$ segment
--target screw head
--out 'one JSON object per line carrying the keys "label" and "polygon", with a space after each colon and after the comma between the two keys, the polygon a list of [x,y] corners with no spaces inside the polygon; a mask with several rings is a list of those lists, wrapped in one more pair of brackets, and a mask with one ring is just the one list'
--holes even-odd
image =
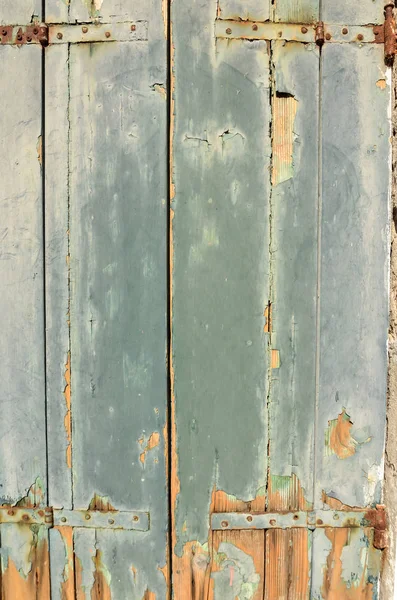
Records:
{"label": "screw head", "polygon": [[61,522],[65,523],[67,520],[67,518],[66,517],[62,517],[61,520]]}
{"label": "screw head", "polygon": [[308,28],[304,26],[301,27],[301,31],[304,35],[305,34],[308,32]]}
{"label": "screw head", "polygon": [[327,33],[325,36],[326,40],[331,40],[331,36],[332,37],[330,33]]}
{"label": "screw head", "polygon": [[5,36],[7,36],[8,33],[6,29],[3,29],[2,31],[2,35]]}
{"label": "screw head", "polygon": [[334,520],[339,520],[339,515],[338,514],[334,514],[333,517]]}
{"label": "screw head", "polygon": [[258,29],[257,23],[256,25],[255,23],[252,27],[252,30],[257,31]]}
{"label": "screw head", "polygon": [[22,520],[26,522],[30,520],[30,519],[29,515],[25,514],[23,515],[22,516]]}
{"label": "screw head", "polygon": [[36,36],[39,32],[38,28],[34,28],[33,31],[33,32]]}
{"label": "screw head", "polygon": [[360,42],[361,41],[364,39],[364,36],[361,34],[358,34],[357,38]]}
{"label": "screw head", "polygon": [[62,39],[63,38],[63,34],[60,32],[58,32],[57,37],[58,39]]}
{"label": "screw head", "polygon": [[222,521],[221,524],[222,527],[224,528],[228,527],[228,522],[226,521]]}
{"label": "screw head", "polygon": [[9,516],[13,516],[15,513],[16,512],[12,509],[11,509],[7,511],[7,513]]}
{"label": "screw head", "polygon": [[342,30],[342,34],[345,35],[348,33],[348,28],[344,27]]}
{"label": "screw head", "polygon": [[270,521],[270,525],[273,526],[277,525],[276,524],[276,520],[275,519],[271,519]]}
{"label": "screw head", "polygon": [[294,520],[298,520],[299,519],[299,515],[295,514],[293,517]]}
{"label": "screw head", "polygon": [[91,516],[87,513],[85,516],[86,521],[87,520],[90,520],[91,518]]}
{"label": "screw head", "polygon": [[227,28],[226,30],[226,34],[230,35],[232,32],[231,28]]}
{"label": "screw head", "polygon": [[322,525],[323,524],[323,520],[321,519],[317,519],[317,523],[318,525]]}
{"label": "screw head", "polygon": [[82,32],[85,33],[89,32],[88,31],[88,27],[87,26],[83,26],[82,28]]}
{"label": "screw head", "polygon": [[137,25],[133,24],[131,26],[131,31],[136,31],[136,26]]}
{"label": "screw head", "polygon": [[108,519],[109,524],[113,525],[114,523],[114,519]]}
{"label": "screw head", "polygon": [[110,32],[108,31],[105,32],[105,37],[108,38],[111,36]]}
{"label": "screw head", "polygon": [[253,518],[250,514],[248,517],[247,515],[247,520],[248,522],[252,522]]}
{"label": "screw head", "polygon": [[139,516],[135,515],[133,518],[133,520],[134,522],[138,522],[139,520]]}

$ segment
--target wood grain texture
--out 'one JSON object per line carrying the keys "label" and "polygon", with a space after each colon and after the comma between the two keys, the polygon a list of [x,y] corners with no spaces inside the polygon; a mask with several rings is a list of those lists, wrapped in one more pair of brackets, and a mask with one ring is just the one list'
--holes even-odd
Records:
{"label": "wood grain texture", "polygon": [[173,3],[173,112],[171,121],[173,141],[172,170],[172,286],[173,392],[176,428],[173,482],[174,509],[175,598],[190,598],[194,592],[179,581],[178,574],[194,560],[193,552],[207,543],[211,494],[214,487],[245,501],[253,500],[266,481],[266,450],[267,338],[264,313],[268,303],[268,203],[270,151],[269,126],[269,61],[265,42],[215,43],[212,25],[217,13],[216,1],[204,7],[197,2],[191,7],[179,0]]}
{"label": "wood grain texture", "polygon": [[313,495],[314,424],[315,410],[317,247],[318,195],[318,122],[319,100],[319,54],[316,46],[281,42],[272,43],[273,88],[272,93],[272,149],[271,236],[271,330],[270,337],[272,349],[279,353],[279,361],[272,370],[268,402],[270,419],[269,468],[272,495],[269,499],[269,506],[274,503],[275,495],[279,492],[285,505],[277,508],[283,510],[296,510],[297,486],[301,489],[301,496],[311,503]]}
{"label": "wood grain texture", "polygon": [[[0,503],[14,503],[24,496],[31,485],[38,477],[45,483],[46,475],[45,388],[44,375],[44,319],[42,189],[40,156],[41,132],[41,47],[25,47],[18,49],[3,45],[0,49],[2,77],[8,82],[3,96],[0,123],[4,142],[0,157],[0,176],[3,183],[0,194],[1,224],[0,275],[1,330],[0,347],[2,392],[0,432]],[[25,83],[29,78],[29,92]]]}
{"label": "wood grain texture", "polygon": [[[316,507],[322,507],[322,491],[351,506],[367,506],[380,501],[385,426],[388,308],[388,226],[390,127],[388,116],[390,94],[388,86],[377,86],[379,79],[385,78],[382,48],[375,45],[368,47],[332,45],[323,49],[322,84],[322,191],[319,377],[316,487]],[[337,110],[332,90],[339,90]]]}

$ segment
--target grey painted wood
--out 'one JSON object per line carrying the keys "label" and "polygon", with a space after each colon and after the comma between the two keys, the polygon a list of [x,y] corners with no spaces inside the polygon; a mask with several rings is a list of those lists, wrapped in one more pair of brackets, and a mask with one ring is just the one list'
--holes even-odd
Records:
{"label": "grey painted wood", "polygon": [[[1,380],[0,463],[0,503],[15,502],[24,496],[37,477],[46,480],[46,454],[44,364],[43,244],[41,167],[38,155],[41,132],[41,47],[15,48],[3,45],[0,49],[2,79],[8,83],[4,90],[0,115],[0,126],[4,143],[0,155],[0,176],[2,183],[0,195],[1,224],[0,277],[1,328],[0,347],[1,364],[0,373]],[[27,90],[26,81],[30,82]]]}
{"label": "grey painted wood", "polygon": [[364,0],[358,4],[344,0],[322,0],[321,9],[321,19],[329,23],[352,24],[371,24],[382,23],[384,19],[384,5],[387,3],[383,0]]}
{"label": "grey painted wood", "polygon": [[46,76],[45,105],[45,141],[46,253],[46,342],[47,368],[47,399],[48,417],[47,422],[48,448],[49,500],[50,505],[56,507],[72,508],[72,482],[70,408],[69,404],[70,394],[69,302],[69,239],[68,192],[69,188],[68,155],[69,122],[68,117],[69,91],[68,81],[69,75],[69,53],[67,45],[47,48],[45,58]]}
{"label": "grey painted wood", "polygon": [[215,8],[213,4],[214,12],[217,10],[217,16],[223,19],[250,20],[267,21],[270,17],[270,0],[264,0],[263,2],[259,2],[256,0],[220,0]]}
{"label": "grey painted wood", "polygon": [[390,90],[385,81],[382,46],[328,45],[323,50],[322,84],[322,197],[319,374],[318,418],[316,446],[317,461],[316,482],[316,504],[320,507],[322,490],[351,506],[366,506],[380,501],[384,444],[387,371],[388,291],[388,238],[390,127],[388,116],[390,101]]}
{"label": "grey painted wood", "polygon": [[[318,121],[319,99],[319,54],[317,46],[280,42],[272,44],[272,62],[274,66],[273,115],[272,129],[273,141],[272,167],[273,171],[273,185],[271,197],[271,280],[272,322],[271,347],[279,352],[280,367],[273,369],[269,398],[270,424],[270,471],[273,476],[291,476],[295,474],[304,490],[305,499],[311,502],[313,495],[313,458],[315,408],[316,326],[318,185]],[[293,153],[285,152],[285,141],[292,133]],[[298,508],[292,495],[289,500],[291,509]],[[290,94],[285,98],[278,98],[277,94]],[[277,145],[277,139],[281,139],[281,146]]]}
{"label": "grey painted wood", "polygon": [[0,23],[5,24],[18,24],[22,25],[30,23],[33,18],[41,19],[41,0],[2,0],[0,7]]}
{"label": "grey painted wood", "polygon": [[193,540],[203,543],[207,540],[209,508],[213,486],[241,499],[250,500],[266,482],[267,424],[266,410],[268,353],[264,313],[268,303],[269,247],[268,226],[270,167],[269,106],[269,60],[265,42],[215,42],[213,34],[213,6],[196,3],[191,7],[182,0],[173,3],[174,89],[172,180],[173,269],[172,284],[172,326],[177,469],[172,476],[180,480],[180,492],[176,500],[176,555],[181,556],[184,544]]}
{"label": "grey painted wood", "polygon": [[319,21],[320,7],[320,0],[275,0],[274,9],[274,20],[279,22],[302,23],[311,23]]}
{"label": "grey painted wood", "polygon": [[64,0],[46,0],[45,9],[45,19],[47,23],[67,23],[69,19],[70,1],[68,3]]}
{"label": "grey painted wood", "polygon": [[69,14],[71,22],[82,21],[82,22],[93,19],[98,19],[105,22],[129,20],[149,20],[151,25],[150,29],[152,34],[157,38],[160,32],[158,27],[161,22],[164,32],[166,28],[166,16],[167,10],[165,0],[127,0],[70,0]]}

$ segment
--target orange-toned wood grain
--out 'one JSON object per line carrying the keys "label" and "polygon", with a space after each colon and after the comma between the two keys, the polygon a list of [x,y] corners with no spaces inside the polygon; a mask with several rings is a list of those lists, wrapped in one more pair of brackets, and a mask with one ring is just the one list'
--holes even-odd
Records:
{"label": "orange-toned wood grain", "polygon": [[[36,544],[34,536],[32,536],[32,542],[29,556],[31,561],[30,571],[25,575],[18,570],[13,560],[8,558],[7,565],[2,573],[1,582],[1,600],[50,600],[50,575],[48,545],[47,540],[43,539]],[[17,526],[16,535],[20,535],[24,538],[31,535],[29,533],[30,527],[26,525],[21,526]]]}
{"label": "orange-toned wood grain", "polygon": [[63,573],[63,579],[60,590],[61,594],[61,600],[75,600],[75,586],[74,565],[73,542],[73,527],[62,526],[60,527],[55,527],[54,529],[58,530],[64,543],[65,551],[65,565]]}

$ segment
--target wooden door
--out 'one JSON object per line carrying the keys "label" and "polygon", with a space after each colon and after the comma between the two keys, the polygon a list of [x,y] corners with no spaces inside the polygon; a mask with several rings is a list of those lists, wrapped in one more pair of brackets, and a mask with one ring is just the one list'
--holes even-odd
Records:
{"label": "wooden door", "polygon": [[3,81],[0,213],[1,362],[0,487],[1,599],[8,600],[349,600],[377,598],[385,529],[382,493],[387,357],[390,146],[390,70],[385,64],[383,1],[279,0],[172,0],[5,0],[0,7],[0,67]]}

